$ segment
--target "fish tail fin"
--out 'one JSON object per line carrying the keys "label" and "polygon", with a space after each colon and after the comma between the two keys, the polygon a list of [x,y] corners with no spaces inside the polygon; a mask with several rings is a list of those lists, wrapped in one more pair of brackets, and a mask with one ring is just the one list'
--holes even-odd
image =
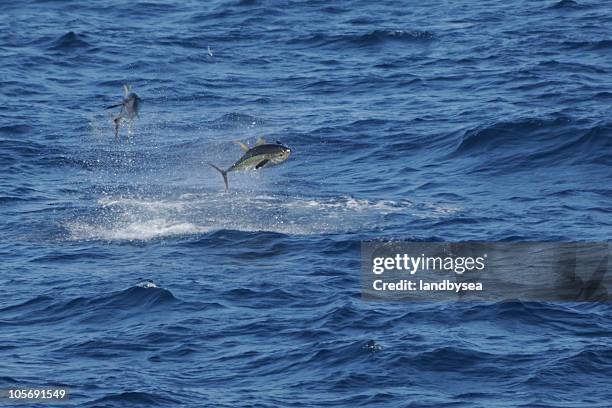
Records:
{"label": "fish tail fin", "polygon": [[225,184],[226,190],[226,192],[229,188],[228,184],[227,171],[220,168],[210,163],[208,163],[208,164],[219,172],[220,172],[223,178]]}
{"label": "fish tail fin", "polygon": [[119,116],[113,119],[114,125],[115,134],[115,138],[118,142],[119,138],[119,129],[121,120],[121,116]]}

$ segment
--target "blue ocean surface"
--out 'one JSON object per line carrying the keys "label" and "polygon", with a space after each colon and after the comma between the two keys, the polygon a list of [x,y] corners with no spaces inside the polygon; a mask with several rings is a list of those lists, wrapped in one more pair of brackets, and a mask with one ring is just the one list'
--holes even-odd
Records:
{"label": "blue ocean surface", "polygon": [[[0,388],[65,386],[72,391],[68,402],[39,405],[47,407],[611,407],[612,399],[612,307],[607,303],[533,303],[373,302],[361,299],[360,248],[361,241],[531,241],[608,242],[612,232],[612,6],[604,0],[398,2],[392,1],[33,1],[2,2],[0,23]],[[294,152],[283,166],[229,175],[230,192],[210,163],[227,168],[243,154],[235,140],[253,143],[261,137],[289,145]],[[123,125],[116,143],[107,106],[122,100],[122,84],[130,84],[143,100],[139,119]]]}

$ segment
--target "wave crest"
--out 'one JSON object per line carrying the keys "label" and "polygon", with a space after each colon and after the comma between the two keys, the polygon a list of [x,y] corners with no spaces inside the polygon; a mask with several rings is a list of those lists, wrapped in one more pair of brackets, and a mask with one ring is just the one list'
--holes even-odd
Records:
{"label": "wave crest", "polygon": [[299,44],[308,44],[317,46],[336,45],[343,45],[351,47],[366,47],[388,43],[411,44],[432,41],[435,37],[431,31],[411,30],[403,30],[379,29],[364,33],[336,34],[329,35],[329,34],[318,33],[307,37],[303,37],[291,40],[290,43]]}
{"label": "wave crest", "polygon": [[77,49],[88,48],[92,46],[85,40],[85,36],[81,34],[78,34],[72,31],[70,31],[52,42],[48,47],[49,50],[66,51]]}
{"label": "wave crest", "polygon": [[501,122],[486,126],[469,129],[459,134],[458,143],[449,155],[452,159],[462,158],[469,159],[480,158],[477,164],[480,169],[490,168],[505,169],[509,167],[526,170],[536,167],[552,167],[560,164],[593,163],[609,163],[612,159],[612,137],[612,127],[610,123],[601,122],[594,125],[564,117],[550,119],[528,118],[515,121]]}

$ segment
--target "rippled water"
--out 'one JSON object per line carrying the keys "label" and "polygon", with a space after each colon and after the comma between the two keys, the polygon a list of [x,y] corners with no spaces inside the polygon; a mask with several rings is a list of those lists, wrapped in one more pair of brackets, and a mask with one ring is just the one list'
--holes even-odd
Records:
{"label": "rippled water", "polygon": [[[245,1],[234,2],[130,2],[24,1],[4,4],[0,25],[0,257],[0,387],[60,385],[73,389],[68,406],[124,407],[131,406],[541,406],[611,406],[612,311],[607,304],[500,303],[496,304],[419,304],[365,302],[360,299],[359,249],[361,240],[610,241],[612,138],[612,9],[603,1],[397,3],[393,2]],[[287,164],[258,173],[230,174],[230,193],[225,193],[222,178],[206,162],[228,166],[242,154],[232,140],[256,141],[260,136],[292,146],[293,153]],[[120,99],[126,82],[144,99],[140,119],[120,130],[129,140],[116,144],[110,118],[103,108]]]}

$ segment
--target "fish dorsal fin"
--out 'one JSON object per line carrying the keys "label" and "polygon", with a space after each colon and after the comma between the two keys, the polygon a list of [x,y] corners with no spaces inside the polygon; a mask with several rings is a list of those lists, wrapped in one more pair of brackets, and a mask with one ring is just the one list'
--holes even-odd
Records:
{"label": "fish dorsal fin", "polygon": [[243,151],[244,150],[246,153],[249,149],[250,150],[248,146],[244,143],[240,141],[235,141],[235,143],[241,147]]}
{"label": "fish dorsal fin", "polygon": [[262,137],[260,137],[257,141],[255,145],[256,146],[257,146],[261,145],[266,144],[266,140]]}
{"label": "fish dorsal fin", "polygon": [[131,89],[131,86],[126,84],[123,85],[124,95],[127,97]]}

